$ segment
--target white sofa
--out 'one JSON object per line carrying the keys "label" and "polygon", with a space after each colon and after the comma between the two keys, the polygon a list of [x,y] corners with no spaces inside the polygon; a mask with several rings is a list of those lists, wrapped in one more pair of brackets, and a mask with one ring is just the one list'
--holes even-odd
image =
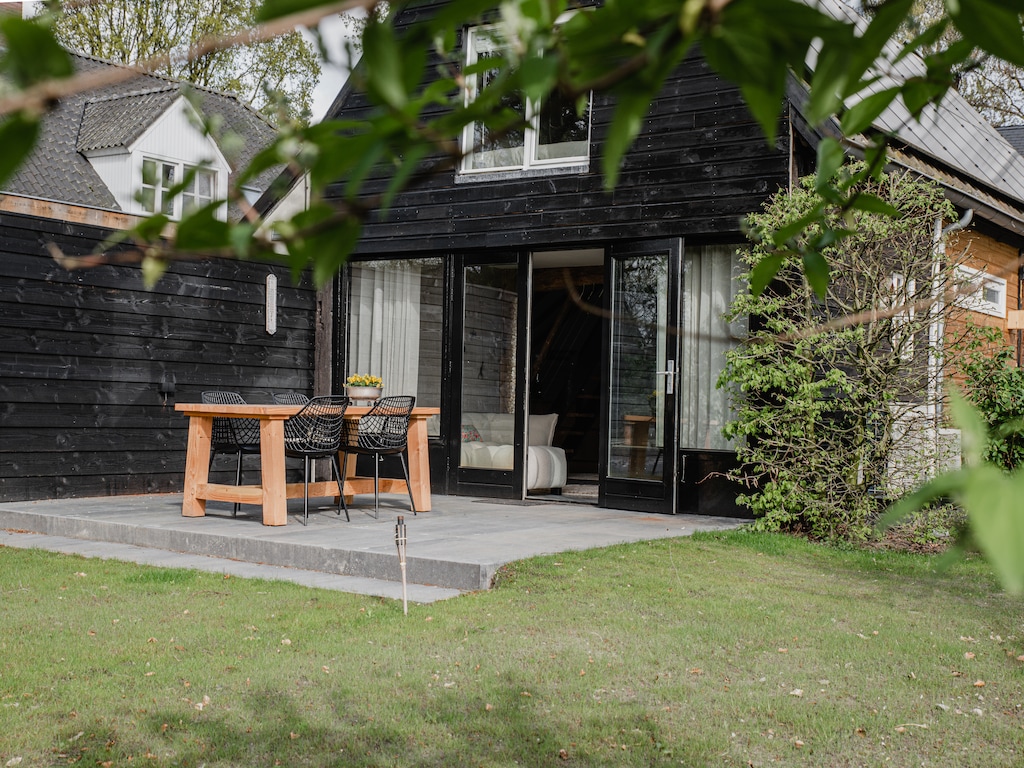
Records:
{"label": "white sofa", "polygon": [[[512,470],[514,461],[514,414],[464,413],[462,423],[461,466]],[[564,449],[552,445],[558,414],[528,415],[528,447],[526,469],[527,490],[561,488],[566,484],[567,467]]]}

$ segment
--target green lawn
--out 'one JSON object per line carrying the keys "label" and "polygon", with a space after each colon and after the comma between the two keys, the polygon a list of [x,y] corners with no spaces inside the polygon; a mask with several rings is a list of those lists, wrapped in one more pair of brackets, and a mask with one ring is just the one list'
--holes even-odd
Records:
{"label": "green lawn", "polygon": [[0,766],[709,766],[1010,766],[1024,764],[1024,616],[1021,599],[1003,595],[984,562],[966,561],[939,575],[925,556],[833,550],[778,536],[732,533],[650,542],[525,561],[503,570],[496,589],[402,612],[401,603],[280,584],[0,547]]}

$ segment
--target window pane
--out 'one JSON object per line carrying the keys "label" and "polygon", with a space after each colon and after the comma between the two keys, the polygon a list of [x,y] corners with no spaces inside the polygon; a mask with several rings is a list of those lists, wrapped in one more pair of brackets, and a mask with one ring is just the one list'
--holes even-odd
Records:
{"label": "window pane", "polygon": [[746,284],[740,279],[743,269],[735,246],[706,246],[687,249],[683,263],[682,362],[680,372],[680,444],[682,448],[704,450],[730,449],[734,446],[722,434],[723,425],[734,417],[730,401],[733,393],[727,388],[717,388],[717,380],[724,367],[728,351],[740,343],[747,333],[746,320],[739,320],[729,323],[724,317],[738,292],[746,290]]}
{"label": "window pane", "polygon": [[212,201],[213,195],[213,186],[214,174],[209,171],[198,171],[195,178],[196,186],[196,194],[207,202]]}
{"label": "window pane", "polygon": [[615,260],[613,276],[613,304],[611,325],[612,347],[610,396],[611,429],[608,446],[608,477],[642,479],[658,479],[660,474],[657,468],[663,453],[665,398],[663,380],[656,373],[665,369],[668,255],[653,256],[641,256]]}
{"label": "window pane", "polygon": [[465,271],[463,359],[461,404],[462,408],[462,445],[460,455],[460,466],[512,470],[514,461],[514,409],[516,394],[517,323],[518,297],[515,265],[468,266]]}
{"label": "window pane", "polygon": [[538,137],[537,160],[563,159],[575,157],[586,158],[589,153],[589,130],[590,112],[589,103],[582,114],[577,114],[575,102],[561,91],[555,91],[542,103],[537,122]]}
{"label": "window pane", "polygon": [[140,202],[144,211],[151,213],[156,212],[155,197],[155,191],[152,187],[148,188],[143,187],[140,192]]}
{"label": "window pane", "polygon": [[156,162],[152,160],[144,159],[142,167],[142,184],[148,186],[155,186],[157,179],[157,171]]}
{"label": "window pane", "polygon": [[[345,377],[357,373],[375,375],[382,377],[384,395],[415,395],[418,406],[439,407],[441,398],[441,356],[443,313],[443,273],[440,259],[353,262],[350,267],[348,337]],[[439,434],[437,417],[432,417],[427,424],[430,435]]]}
{"label": "window pane", "polygon": [[[465,159],[464,168],[471,169],[519,168],[523,165],[525,134],[526,106],[525,99],[521,93],[513,93],[502,96],[494,111],[505,113],[509,123],[514,125],[517,119],[521,125],[497,131],[491,129],[479,122],[474,123],[469,131],[465,132],[463,152],[473,152]],[[495,43],[483,34],[471,33],[471,48],[467,64],[484,63],[489,59],[497,59],[500,54],[495,48]],[[499,72],[496,68],[475,74],[472,78],[477,90],[471,97],[478,98],[493,83]]]}

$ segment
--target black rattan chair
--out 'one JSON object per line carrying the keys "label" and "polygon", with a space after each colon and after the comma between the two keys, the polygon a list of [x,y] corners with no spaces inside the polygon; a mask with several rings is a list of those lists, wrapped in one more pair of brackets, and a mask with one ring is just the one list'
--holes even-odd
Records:
{"label": "black rattan chair", "polygon": [[297,392],[288,392],[284,393],[273,393],[272,397],[275,404],[284,405],[304,405],[308,403],[310,398],[303,393]]}
{"label": "black rattan chair", "polygon": [[415,517],[416,511],[404,453],[407,449],[409,425],[415,401],[414,396],[391,396],[378,399],[368,413],[357,420],[345,421],[341,451],[346,462],[348,454],[368,455],[373,457],[374,469],[375,519],[379,516],[379,464],[383,456],[396,454],[400,457],[410,500],[410,505]]}
{"label": "black rattan chair", "polygon": [[344,507],[346,521],[350,519],[344,497],[343,479],[338,460],[338,453],[341,442],[345,411],[350,400],[343,396],[330,395],[313,398],[295,415],[284,421],[285,452],[287,456],[304,458],[304,505],[303,524],[308,524],[308,503],[311,460],[321,458],[330,458],[339,489],[339,516]]}
{"label": "black rattan chair", "polygon": [[[260,454],[260,425],[258,419],[221,417],[213,419],[210,461],[211,468],[217,453],[237,455],[235,485],[241,485],[243,454]],[[207,391],[202,393],[201,398],[203,403],[223,405],[228,404],[246,404],[240,393],[228,391]],[[235,503],[233,507],[233,515],[237,514],[241,504]]]}

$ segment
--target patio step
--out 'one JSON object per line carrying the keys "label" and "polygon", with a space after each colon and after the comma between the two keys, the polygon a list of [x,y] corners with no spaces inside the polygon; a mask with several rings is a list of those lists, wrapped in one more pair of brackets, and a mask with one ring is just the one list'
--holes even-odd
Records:
{"label": "patio step", "polygon": [[[19,531],[0,531],[0,547],[6,546],[25,549],[38,549],[89,558],[111,559],[167,568],[182,568],[246,578],[286,581],[310,587],[402,600],[402,584],[392,581],[334,574],[288,567],[249,563],[203,555],[191,555],[154,548]],[[458,590],[409,583],[405,592],[409,603],[426,604],[463,594]]]}
{"label": "patio step", "polygon": [[[369,547],[349,548],[337,542],[344,534],[345,520],[337,520],[333,514],[311,515],[309,526],[302,526],[292,514],[286,527],[270,528],[255,524],[253,520],[215,515],[199,518],[181,518],[179,513],[155,526],[145,514],[135,516],[141,523],[101,513],[92,514],[81,505],[91,500],[74,500],[80,503],[78,514],[53,514],[45,501],[45,510],[31,511],[32,502],[0,505],[0,527],[9,533],[34,534],[65,540],[95,543],[89,554],[140,562],[140,553],[133,550],[147,550],[159,564],[170,567],[194,567],[188,558],[207,558],[220,564],[204,570],[228,570],[227,564],[256,578],[286,578],[303,583],[334,581],[337,588],[360,593],[401,597],[401,569],[394,541],[393,528],[386,528],[388,520],[370,521],[376,526],[376,541],[388,542],[389,551],[372,551]],[[476,562],[462,562],[408,556],[406,566],[407,581],[426,602],[489,587],[494,571]],[[112,506],[110,500],[96,499],[98,506]],[[69,547],[66,541],[57,541],[59,552]],[[361,585],[345,581],[355,579],[366,582]]]}

